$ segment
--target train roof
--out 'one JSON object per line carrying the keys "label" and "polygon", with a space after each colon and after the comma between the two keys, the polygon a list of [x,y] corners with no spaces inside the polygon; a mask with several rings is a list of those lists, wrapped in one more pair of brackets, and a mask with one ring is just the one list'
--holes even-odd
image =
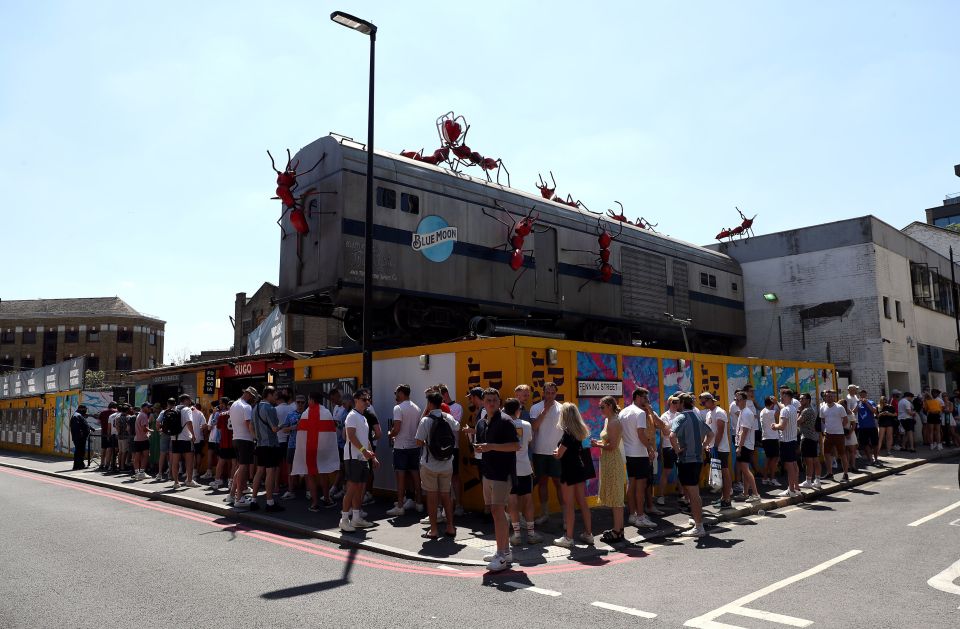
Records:
{"label": "train roof", "polygon": [[[735,259],[723,253],[677,238],[637,226],[631,223],[621,222],[604,215],[602,216],[543,198],[540,194],[514,188],[465,173],[456,173],[444,168],[408,158],[398,154],[379,149],[374,149],[375,156],[402,164],[407,168],[414,168],[451,178],[463,183],[468,183],[494,191],[524,197],[536,205],[548,207],[559,215],[581,221],[585,219],[589,221],[601,219],[610,226],[607,230],[619,230],[622,224],[625,234],[629,234],[649,247],[660,249],[662,253],[676,253],[680,250],[685,250],[701,258],[707,265],[722,266],[739,273],[740,269],[739,264]],[[322,150],[329,151],[332,143],[346,152],[354,153],[349,158],[365,164],[366,144],[356,141],[349,137],[332,132],[327,136],[320,138],[309,145],[322,144]],[[499,196],[491,193],[491,197]]]}

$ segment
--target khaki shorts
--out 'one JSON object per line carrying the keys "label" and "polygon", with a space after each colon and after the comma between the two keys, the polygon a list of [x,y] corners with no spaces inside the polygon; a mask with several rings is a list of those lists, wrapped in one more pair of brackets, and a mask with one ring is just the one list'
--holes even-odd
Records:
{"label": "khaki shorts", "polygon": [[484,503],[487,505],[506,505],[511,489],[511,481],[500,481],[483,478],[483,487]]}
{"label": "khaki shorts", "polygon": [[452,471],[442,472],[436,472],[431,470],[425,466],[421,466],[420,471],[421,485],[423,490],[429,492],[449,492],[451,487]]}

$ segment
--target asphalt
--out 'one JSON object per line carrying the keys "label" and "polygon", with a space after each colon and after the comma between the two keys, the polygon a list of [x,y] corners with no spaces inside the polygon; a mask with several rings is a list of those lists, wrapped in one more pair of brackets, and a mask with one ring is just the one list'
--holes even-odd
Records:
{"label": "asphalt", "polygon": [[[960,496],[956,455],[825,496],[816,502],[744,517],[711,528],[708,538],[647,543],[604,556],[524,567],[493,575],[478,569],[388,558],[379,553],[258,526],[153,499],[53,476],[0,466],[0,499],[5,506],[0,526],[0,628],[130,625],[293,627],[303,625],[385,627],[513,626],[540,627],[598,625],[606,627],[667,626],[783,627],[784,616],[822,627],[956,627],[960,622],[960,593],[938,591],[927,582],[960,560]],[[724,611],[737,600],[760,619]],[[827,562],[836,562],[813,575],[770,589]]]}
{"label": "asphalt", "polygon": [[[0,451],[0,465],[43,473],[202,511],[257,526],[264,526],[399,558],[458,566],[486,566],[481,557],[495,550],[492,522],[488,515],[468,514],[457,521],[457,537],[431,541],[420,538],[425,528],[418,523],[425,514],[411,511],[399,518],[391,518],[384,513],[393,505],[388,497],[364,507],[374,528],[350,534],[338,531],[339,509],[335,507],[314,514],[307,510],[308,503],[303,497],[283,502],[286,511],[281,514],[267,514],[228,507],[223,501],[226,490],[214,491],[205,485],[201,488],[172,490],[172,483],[152,480],[134,481],[127,475],[103,474],[93,470],[71,471],[71,462],[61,458]],[[947,451],[932,452],[923,447],[920,453],[898,453],[898,457],[884,457],[884,467],[868,467],[845,483],[825,482],[822,491],[805,490],[801,498],[778,498],[771,495],[773,488],[760,487],[764,501],[755,504],[734,503],[737,509],[721,512],[709,507],[705,509],[706,523],[718,524],[753,514],[818,500],[844,489],[875,480],[951,454]],[[595,546],[579,545],[571,550],[551,545],[550,541],[563,535],[561,518],[559,513],[553,515],[548,523],[538,528],[546,540],[544,544],[513,547],[514,560],[520,565],[529,566],[606,557],[617,550],[597,540]],[[664,516],[653,519],[660,525],[654,530],[626,529],[629,543],[638,544],[674,537],[687,526],[687,514],[680,511],[674,499],[668,498]],[[605,509],[592,509],[595,534],[612,527],[611,513]],[[704,502],[709,503],[718,496],[704,492]],[[578,513],[577,531],[581,530]]]}

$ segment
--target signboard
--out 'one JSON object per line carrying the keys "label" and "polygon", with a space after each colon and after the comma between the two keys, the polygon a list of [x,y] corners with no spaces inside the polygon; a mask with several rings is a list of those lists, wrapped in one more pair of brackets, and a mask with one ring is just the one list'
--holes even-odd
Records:
{"label": "signboard", "polygon": [[222,368],[221,375],[222,378],[244,377],[251,376],[266,374],[266,363],[263,361],[236,363]]}
{"label": "signboard", "polygon": [[164,375],[159,375],[151,377],[151,384],[179,384],[181,376],[180,374],[166,374]]}
{"label": "signboard", "polygon": [[581,380],[577,382],[577,394],[578,398],[587,397],[598,397],[611,396],[619,398],[623,396],[623,385],[622,381],[590,380]]}
{"label": "signboard", "polygon": [[284,317],[280,312],[277,306],[247,337],[247,353],[251,355],[283,352],[286,347],[284,324]]}
{"label": "signboard", "polygon": [[440,216],[430,215],[421,219],[416,230],[412,235],[411,247],[414,251],[422,253],[429,260],[435,262],[442,262],[448,259],[453,252],[454,246],[458,239],[458,227],[451,226]]}
{"label": "signboard", "polygon": [[10,374],[5,376],[0,376],[0,398],[6,398],[11,397],[12,393],[11,380]]}
{"label": "signboard", "polygon": [[59,390],[64,391],[81,389],[84,383],[85,367],[85,359],[82,357],[68,360],[58,365],[59,371],[58,380]]}
{"label": "signboard", "polygon": [[51,365],[43,368],[43,384],[45,392],[54,392],[59,391],[59,365]]}
{"label": "signboard", "polygon": [[216,369],[207,369],[204,371],[203,390],[203,395],[214,395],[216,388]]}
{"label": "signboard", "polygon": [[44,369],[42,368],[30,370],[25,372],[26,378],[26,395],[37,395],[45,392],[44,385]]}

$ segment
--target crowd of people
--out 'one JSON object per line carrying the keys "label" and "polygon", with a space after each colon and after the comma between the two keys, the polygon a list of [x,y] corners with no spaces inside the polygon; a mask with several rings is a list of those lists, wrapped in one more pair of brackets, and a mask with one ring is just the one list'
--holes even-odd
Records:
{"label": "crowd of people", "polygon": [[[397,385],[391,418],[386,423],[396,487],[395,501],[385,512],[390,519],[425,511],[422,537],[429,541],[456,534],[455,519],[463,515],[460,475],[461,445],[466,443],[480,476],[484,504],[493,521],[497,550],[485,558],[491,571],[504,570],[512,561],[512,546],[541,543],[544,537],[535,529],[549,519],[551,491],[562,509],[564,534],[552,543],[562,547],[595,543],[586,482],[598,479],[598,505],[612,510],[613,527],[601,533],[601,540],[612,545],[625,540],[625,525],[655,530],[674,470],[681,492],[677,505],[691,516],[682,536],[705,536],[700,488],[707,476],[721,495],[712,505],[720,510],[733,509],[733,501],[760,502],[759,486],[768,486],[777,496],[801,496],[801,489],[818,489],[840,472],[844,481],[862,466],[883,466],[881,458],[896,450],[915,451],[916,421],[922,422],[922,442],[932,449],[960,446],[957,431],[960,390],[952,398],[933,388],[918,395],[896,391],[874,403],[867,392],[852,384],[840,400],[834,391],[823,391],[818,398],[786,388],[758,402],[752,385],[736,391],[727,411],[711,393],[675,393],[660,414],[654,410],[647,388],[635,388],[625,409],[609,395],[599,402],[604,425],[595,439],[576,405],[559,401],[557,385],[546,382],[539,402],[532,404],[533,388],[521,383],[506,400],[496,388],[470,388],[466,408],[452,399],[443,383],[423,391],[424,408],[412,402],[410,385]],[[250,386],[234,401],[222,397],[207,413],[188,395],[138,407],[113,403],[99,415],[103,472],[127,472],[136,480],[147,480],[151,438],[159,442],[159,459],[153,480],[179,486],[227,489],[226,503],[235,509],[260,510],[280,513],[283,501],[305,496],[311,511],[341,506],[339,529],[349,533],[372,526],[363,507],[373,501],[373,472],[381,464],[376,452],[383,431],[367,388],[344,396],[339,389],[299,396],[268,386],[261,392]],[[71,429],[81,430],[86,409],[81,406],[71,422]],[[579,508],[583,530],[576,536],[575,509]],[[599,450],[598,467],[591,450]]]}

